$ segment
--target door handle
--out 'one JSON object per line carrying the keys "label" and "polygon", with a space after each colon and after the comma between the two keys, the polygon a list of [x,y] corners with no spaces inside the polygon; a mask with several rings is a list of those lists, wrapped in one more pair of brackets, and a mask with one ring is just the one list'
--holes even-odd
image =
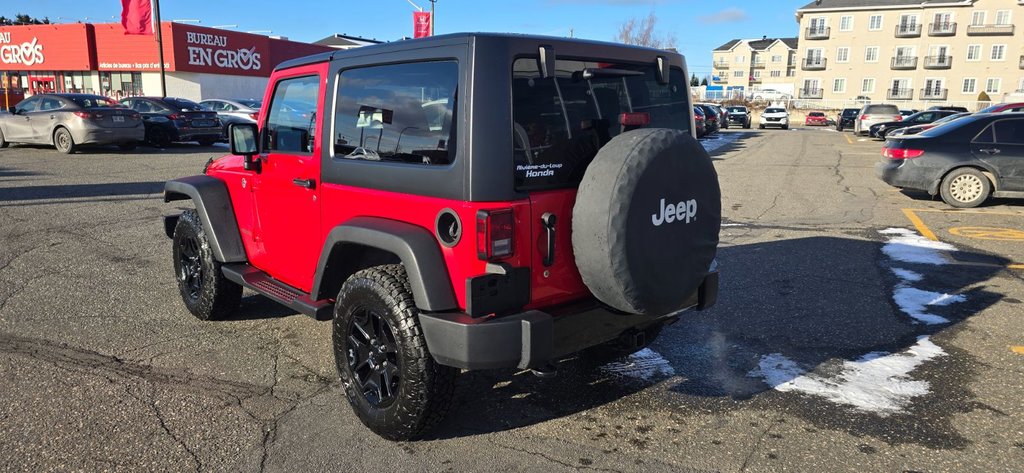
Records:
{"label": "door handle", "polygon": [[547,240],[547,251],[544,257],[543,262],[544,266],[550,266],[554,263],[555,255],[555,231],[556,217],[553,213],[548,212],[543,214],[541,219],[545,229]]}
{"label": "door handle", "polygon": [[992,155],[998,154],[1001,153],[1001,150],[996,148],[991,148],[989,149],[981,149],[980,151],[987,154]]}
{"label": "door handle", "polygon": [[311,179],[300,179],[296,178],[292,180],[295,185],[309,189],[314,189],[316,184],[315,185],[315,180]]}

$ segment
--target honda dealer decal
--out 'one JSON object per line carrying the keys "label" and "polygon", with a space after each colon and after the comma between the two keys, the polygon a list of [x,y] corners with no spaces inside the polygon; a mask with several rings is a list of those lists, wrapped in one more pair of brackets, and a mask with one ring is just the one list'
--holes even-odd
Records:
{"label": "honda dealer decal", "polygon": [[33,37],[30,41],[19,43],[12,43],[12,36],[10,32],[0,32],[0,62],[5,64],[31,66],[44,63],[43,45],[39,43],[38,38]]}

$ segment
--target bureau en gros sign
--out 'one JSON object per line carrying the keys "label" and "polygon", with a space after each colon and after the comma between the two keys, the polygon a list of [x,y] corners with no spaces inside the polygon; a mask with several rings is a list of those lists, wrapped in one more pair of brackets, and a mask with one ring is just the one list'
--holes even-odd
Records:
{"label": "bureau en gros sign", "polygon": [[186,32],[186,40],[188,55],[188,64],[200,66],[215,66],[223,68],[245,70],[258,70],[262,68],[261,54],[256,52],[256,47],[236,49],[228,49],[228,36],[193,32]]}
{"label": "bureau en gros sign", "polygon": [[30,42],[26,42],[19,44],[11,44],[11,32],[0,32],[0,62],[6,64],[31,66],[44,63],[43,45],[38,43],[38,38],[33,38]]}

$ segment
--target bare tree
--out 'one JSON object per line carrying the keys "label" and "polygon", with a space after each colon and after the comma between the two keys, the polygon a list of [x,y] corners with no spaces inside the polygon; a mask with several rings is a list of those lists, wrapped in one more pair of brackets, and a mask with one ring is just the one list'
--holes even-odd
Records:
{"label": "bare tree", "polygon": [[614,40],[626,44],[650,47],[660,49],[675,48],[677,40],[674,34],[660,34],[655,31],[655,28],[658,18],[652,10],[647,17],[642,19],[632,18],[624,22],[620,25],[618,33]]}

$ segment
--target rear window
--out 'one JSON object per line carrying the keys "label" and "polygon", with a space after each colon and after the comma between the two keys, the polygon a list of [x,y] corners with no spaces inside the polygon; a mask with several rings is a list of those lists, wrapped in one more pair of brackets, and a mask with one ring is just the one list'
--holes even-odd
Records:
{"label": "rear window", "polygon": [[176,98],[165,98],[163,101],[174,109],[182,111],[205,111],[209,109],[199,104],[186,99]]}
{"label": "rear window", "polygon": [[240,104],[247,107],[254,109],[260,109],[262,105],[262,102],[258,100],[235,100]]}
{"label": "rear window", "polygon": [[671,68],[670,84],[658,84],[654,64],[633,64],[609,63],[592,60],[557,60],[555,77],[541,78],[537,58],[520,58],[513,63],[513,128],[515,185],[518,190],[547,189],[576,186],[582,178],[583,173],[600,148],[613,137],[641,125],[623,125],[619,117],[626,113],[627,121],[647,122],[649,127],[678,129],[687,133],[691,122],[691,109],[684,75],[680,68]]}
{"label": "rear window", "polygon": [[745,107],[728,107],[727,110],[731,113],[746,113],[747,111]]}
{"label": "rear window", "polygon": [[870,105],[865,108],[865,114],[895,115],[900,115],[901,113],[899,109],[895,106],[891,105]]}
{"label": "rear window", "polygon": [[808,114],[808,115],[812,117],[823,117],[826,115],[822,112],[812,112]]}
{"label": "rear window", "polygon": [[73,102],[83,108],[119,108],[123,106],[121,104],[109,98],[100,96],[67,96],[65,98]]}
{"label": "rear window", "polygon": [[855,116],[859,113],[859,109],[844,109],[842,113],[843,117],[851,117]]}

